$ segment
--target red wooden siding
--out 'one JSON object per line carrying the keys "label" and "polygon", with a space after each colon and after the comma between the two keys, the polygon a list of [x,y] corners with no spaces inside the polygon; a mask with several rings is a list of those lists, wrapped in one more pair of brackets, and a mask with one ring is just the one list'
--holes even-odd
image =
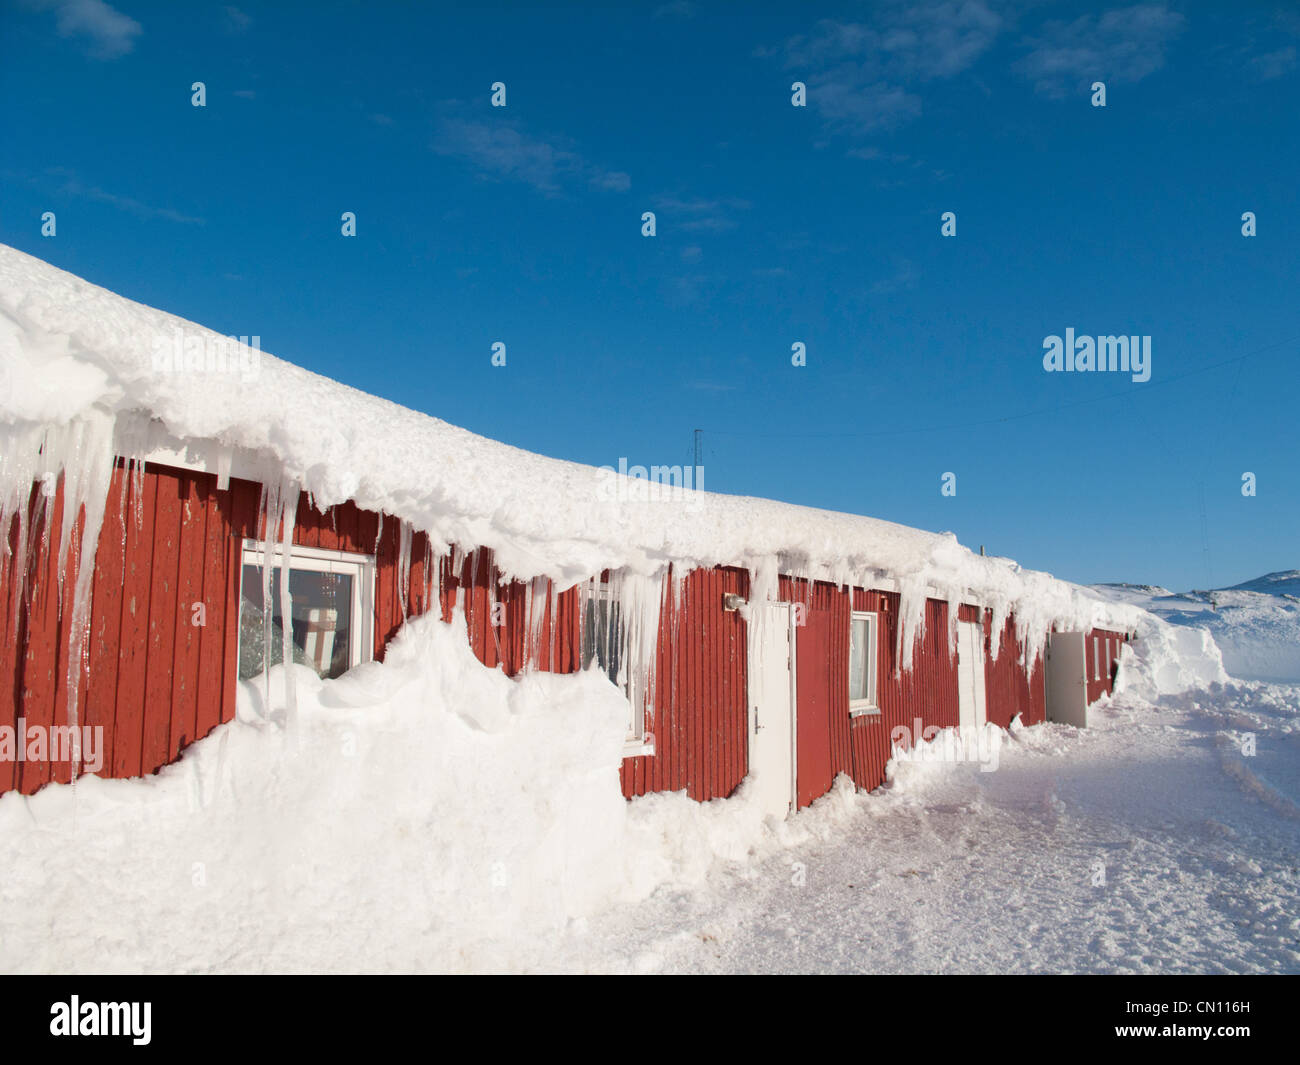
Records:
{"label": "red wooden siding", "polygon": [[[781,577],[779,596],[802,607],[802,625],[796,618],[797,788],[800,808],[827,792],[836,774],[847,773],[857,785],[869,790],[881,784],[891,752],[891,732],[897,727],[951,727],[958,725],[956,660],[948,641],[947,603],[927,600],[925,632],[915,646],[911,671],[895,673],[899,596],[895,593],[844,589],[828,584]],[[675,615],[668,602],[661,617],[656,704],[646,726],[655,736],[656,754],[624,760],[623,789],[628,797],[661,790],[686,790],[694,799],[705,800],[729,795],[747,773],[747,630],[741,615],[723,610],[724,594],[747,594],[748,575],[739,569],[695,570],[684,583],[682,601]],[[882,713],[850,718],[848,710],[849,624],[851,609],[878,613],[878,699]],[[1042,718],[1042,677],[1034,683]],[[1014,659],[1006,657],[1004,670],[1014,669]]]}
{"label": "red wooden siding", "polygon": [[1089,706],[1102,696],[1113,692],[1114,668],[1118,660],[1120,649],[1126,640],[1125,635],[1111,630],[1093,629],[1085,635],[1086,688],[1086,699]]}
{"label": "red wooden siding", "polygon": [[[110,489],[93,577],[88,662],[78,697],[81,723],[104,728],[104,776],[127,777],[153,772],[235,713],[242,541],[265,539],[260,484],[236,479],[218,490],[216,476],[149,465],[142,475],[129,475],[119,462]],[[826,792],[840,772],[866,790],[882,784],[895,729],[905,728],[909,745],[916,729],[956,727],[958,718],[956,655],[948,640],[948,604],[930,599],[908,673],[898,669],[899,595],[781,577],[780,596],[800,606],[795,649],[797,677],[797,791],[801,808]],[[580,667],[580,590],[573,588],[553,597],[547,580],[503,582],[488,549],[435,555],[423,533],[411,536],[408,587],[400,580],[401,524],[348,503],[320,511],[305,494],[298,501],[293,538],[295,545],[376,556],[373,657],[380,659],[404,620],[436,607],[444,620],[463,612],[471,647],[482,663],[513,675],[527,668],[570,673]],[[653,697],[645,718],[655,753],[624,759],[620,773],[625,796],[682,789],[699,801],[731,795],[748,772],[747,626],[741,613],[724,609],[726,595],[749,596],[748,573],[725,567],[693,571],[682,581],[678,603],[668,583],[661,612]],[[61,491],[46,499],[34,489],[31,501],[31,579],[20,588],[16,520],[5,531],[11,549],[0,568],[0,682],[13,694],[11,711],[0,710],[0,724],[60,725],[66,722],[65,656],[74,572],[66,573],[61,602],[54,558],[63,519]],[[1028,678],[1019,666],[1014,619],[1007,619],[999,658],[986,663],[989,719],[1005,727],[1018,712],[1027,724],[1045,717],[1042,662]],[[877,613],[877,713],[850,718],[848,711],[849,623],[852,609]],[[67,762],[0,762],[0,790],[34,791],[49,781],[70,779]],[[1098,632],[1105,644],[1104,686],[1122,635]],[[962,606],[959,617],[983,621],[987,640],[990,620],[977,607]],[[540,597],[540,629],[530,634],[530,613]],[[197,604],[207,616],[195,625]]]}
{"label": "red wooden siding", "polygon": [[654,704],[647,716],[647,729],[655,738],[655,754],[624,759],[621,772],[624,794],[630,797],[657,791],[685,791],[700,802],[730,795],[748,772],[747,665],[747,629],[741,614],[724,609],[724,597],[729,594],[748,595],[748,575],[741,569],[719,568],[693,571],[682,583],[681,601],[675,610],[669,589],[661,612]]}
{"label": "red wooden siding", "polygon": [[[103,776],[132,776],[150,772],[175,759],[181,749],[231,714],[220,712],[226,689],[226,644],[230,633],[234,586],[223,539],[211,540],[209,530],[228,521],[229,499],[220,500],[212,477],[176,471],[160,477],[155,470],[134,484],[120,463],[114,471],[100,536],[91,591],[90,632],[78,689],[79,725],[103,729]],[[33,492],[30,574],[25,590],[15,578],[20,560],[11,555],[0,569],[0,600],[7,604],[5,657],[0,660],[0,682],[13,692],[12,710],[0,714],[0,723],[17,728],[20,716],[30,725],[67,726],[67,633],[75,574],[75,545],[65,576],[62,614],[55,608],[58,534],[64,517],[62,486],[46,507]],[[0,792],[15,788],[29,795],[50,780],[67,781],[72,773],[66,761],[30,762],[0,763]],[[195,603],[206,608],[206,625],[193,625]],[[17,516],[7,531],[11,548],[17,546]],[[14,619],[17,596],[26,598]],[[78,514],[75,528],[79,539],[82,519]],[[42,543],[45,525],[52,536]]]}
{"label": "red wooden siding", "polygon": [[[869,791],[884,782],[886,765],[892,753],[894,730],[907,729],[906,748],[915,744],[918,724],[922,733],[932,726],[939,728],[956,727],[959,719],[956,655],[949,641],[948,603],[930,599],[925,604],[924,631],[913,648],[912,669],[906,673],[899,668],[898,635],[900,599],[899,594],[855,589],[853,595],[853,610],[876,612],[879,619],[877,701],[880,707],[879,715],[861,715],[852,719],[853,749],[853,779],[858,786]],[[844,672],[847,677],[847,642]]]}
{"label": "red wooden siding", "polygon": [[[175,760],[183,749],[235,715],[239,589],[243,539],[263,539],[260,484],[232,478],[228,490],[218,490],[215,475],[151,466],[140,476],[129,475],[120,461],[113,474],[96,559],[87,654],[78,700],[80,724],[103,727],[104,760],[100,775],[125,778],[150,773]],[[412,536],[408,592],[398,584],[401,525],[348,503],[319,512],[305,495],[299,499],[293,540],[296,545],[376,555],[374,655],[378,660],[405,617],[425,612],[437,598],[446,615],[458,590],[465,592],[472,646],[482,662],[513,674],[526,666],[527,584],[508,584],[499,596],[506,607],[503,626],[492,629],[490,605],[498,575],[487,551],[470,554],[459,577],[444,580],[447,560],[433,557],[423,533]],[[30,580],[20,588],[16,516],[5,531],[11,548],[0,567],[0,685],[12,693],[11,710],[0,710],[0,725],[61,726],[67,724],[66,658],[76,553],[74,544],[59,605],[56,558],[62,519],[62,488],[48,501],[34,488],[29,511]],[[557,624],[548,603],[533,667],[568,672],[578,667],[578,596],[573,589],[556,597]],[[0,793],[15,789],[29,795],[51,780],[66,782],[72,773],[66,761],[0,761]]]}
{"label": "red wooden siding", "polygon": [[1039,652],[1034,659],[1032,670],[1027,673],[1021,663],[1021,651],[1015,618],[1008,617],[1002,629],[999,652],[996,660],[992,656],[991,632],[992,626],[991,613],[986,611],[984,622],[986,649],[985,667],[987,719],[1002,728],[1008,728],[1018,714],[1025,725],[1037,724],[1046,720],[1046,690],[1043,654]]}

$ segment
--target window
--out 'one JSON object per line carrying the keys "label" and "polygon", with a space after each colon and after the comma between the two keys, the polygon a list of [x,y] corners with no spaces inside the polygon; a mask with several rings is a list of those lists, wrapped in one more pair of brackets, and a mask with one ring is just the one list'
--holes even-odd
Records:
{"label": "window", "polygon": [[594,664],[627,695],[629,705],[628,730],[623,757],[654,754],[654,739],[645,733],[645,690],[627,664],[626,630],[620,604],[605,582],[593,582],[587,586],[583,597],[581,629],[581,665],[585,670]]}
{"label": "window", "polygon": [[[372,656],[374,559],[369,556],[291,546],[289,562],[290,619],[293,662],[308,666],[324,678],[333,678]],[[280,663],[283,657],[283,620],[280,596],[281,567],[278,549],[272,548],[269,603],[263,602],[263,567],[266,550],[261,542],[246,541],[243,549],[240,598],[238,670],[243,681],[264,671],[264,619],[269,604],[271,628],[271,666]]]}
{"label": "window", "polygon": [[849,684],[850,715],[879,713],[877,697],[878,614],[856,611],[851,614],[850,631]]}
{"label": "window", "polygon": [[1101,666],[1099,648],[1099,638],[1094,635],[1093,644],[1094,674],[1093,680],[1101,680]]}
{"label": "window", "polygon": [[595,662],[614,684],[626,688],[626,684],[620,678],[622,650],[621,644],[622,628],[618,603],[612,599],[607,585],[602,583],[593,589],[589,588],[583,604],[581,662],[584,669],[588,668]]}

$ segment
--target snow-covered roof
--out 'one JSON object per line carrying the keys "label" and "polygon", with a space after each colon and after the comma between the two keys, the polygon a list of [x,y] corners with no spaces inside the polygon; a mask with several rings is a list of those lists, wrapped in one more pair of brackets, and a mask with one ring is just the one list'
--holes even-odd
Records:
{"label": "snow-covered roof", "polygon": [[[751,570],[757,593],[774,590],[778,571],[865,587],[898,587],[911,602],[904,615],[918,619],[925,595],[990,606],[998,623],[1012,609],[1036,645],[1049,627],[1131,626],[1137,616],[1086,589],[966,549],[949,533],[930,533],[875,519],[755,498],[689,491],[668,502],[619,499],[620,488],[605,470],[522,451],[329,379],[162,311],[131,301],[10,247],[0,245],[0,430],[5,436],[0,465],[0,518],[15,511],[35,476],[88,463],[87,449],[106,448],[138,459],[145,448],[142,424],[197,450],[214,443],[240,469],[261,471],[262,480],[281,475],[310,493],[320,508],[352,499],[362,508],[390,514],[429,534],[435,546],[490,547],[504,573],[523,578],[549,575],[564,587],[608,568],[654,577],[671,563],[678,574],[699,566],[734,565]],[[185,352],[205,365],[186,371]]]}

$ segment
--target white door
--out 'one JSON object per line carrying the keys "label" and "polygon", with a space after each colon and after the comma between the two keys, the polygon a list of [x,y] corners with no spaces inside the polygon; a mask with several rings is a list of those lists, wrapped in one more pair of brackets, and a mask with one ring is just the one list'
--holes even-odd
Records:
{"label": "white door", "polygon": [[958,657],[959,723],[962,731],[983,727],[986,722],[985,666],[984,662],[982,625],[974,622],[958,622]]}
{"label": "white door", "polygon": [[791,808],[794,797],[794,667],[792,621],[789,603],[755,603],[751,605],[748,626],[749,764],[750,775],[763,812],[783,819]]}

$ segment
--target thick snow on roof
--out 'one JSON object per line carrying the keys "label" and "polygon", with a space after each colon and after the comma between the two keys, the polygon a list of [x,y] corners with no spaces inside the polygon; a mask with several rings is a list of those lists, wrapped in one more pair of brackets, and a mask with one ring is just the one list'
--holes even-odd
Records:
{"label": "thick snow on roof", "polygon": [[777,571],[870,587],[895,581],[905,597],[904,615],[918,622],[925,595],[992,606],[996,624],[1012,609],[1037,645],[1048,627],[1130,626],[1137,614],[1081,588],[999,559],[976,556],[948,533],[930,533],[875,519],[752,498],[690,491],[659,501],[617,498],[629,485],[596,468],[529,453],[362,392],[225,338],[190,322],[122,297],[14,249],[0,245],[0,425],[6,435],[0,466],[0,517],[13,513],[32,476],[88,462],[87,449],[102,448],[105,432],[117,453],[139,456],[142,420],[185,442],[215,441],[235,455],[239,466],[280,473],[323,507],[349,500],[396,517],[429,534],[436,546],[491,547],[503,572],[523,578],[549,575],[563,587],[608,568],[653,577],[672,563],[678,574],[703,565],[738,565],[754,573],[756,593],[772,594]]}

